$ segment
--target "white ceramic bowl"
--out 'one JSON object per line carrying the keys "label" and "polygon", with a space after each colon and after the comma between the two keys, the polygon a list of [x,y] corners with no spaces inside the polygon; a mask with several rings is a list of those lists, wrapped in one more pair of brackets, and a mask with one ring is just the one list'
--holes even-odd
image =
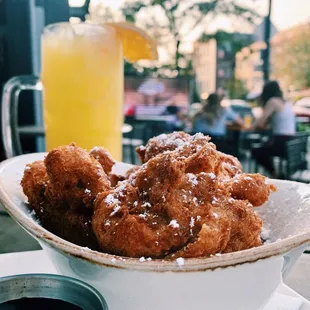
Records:
{"label": "white ceramic bowl", "polygon": [[[267,302],[276,288],[304,250],[310,243],[310,186],[289,181],[271,180],[279,188],[276,193],[271,194],[270,201],[256,211],[263,217],[265,227],[271,230],[270,243],[256,248],[204,259],[186,259],[183,266],[179,266],[176,261],[168,261],[156,260],[141,262],[137,259],[124,258],[94,251],[75,245],[60,238],[46,230],[37,223],[34,216],[24,202],[26,198],[19,184],[26,164],[44,158],[43,152],[16,157],[0,164],[0,198],[3,205],[14,219],[27,231],[36,238],[47,253],[60,273],[64,275],[78,278],[92,285],[100,291],[106,300],[110,309],[143,310],[159,310],[171,309],[186,310],[190,309],[231,310],[254,310],[261,309]],[[124,171],[128,169],[128,165],[118,164],[115,170]]]}

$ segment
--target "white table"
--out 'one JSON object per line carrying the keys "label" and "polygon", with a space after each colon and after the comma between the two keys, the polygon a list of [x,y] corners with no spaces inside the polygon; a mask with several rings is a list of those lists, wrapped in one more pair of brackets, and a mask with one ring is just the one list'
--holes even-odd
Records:
{"label": "white table", "polygon": [[52,263],[47,256],[43,250],[34,251],[20,252],[1,254],[0,257],[0,277],[2,277],[17,274],[42,273],[59,274]]}
{"label": "white table", "polygon": [[[59,274],[43,250],[38,251],[22,252],[2,254],[0,256],[0,277],[2,277],[17,274],[42,273],[46,273]],[[310,310],[310,303],[285,285],[282,285],[277,291],[274,296],[263,310]],[[310,256],[303,255],[301,259],[301,265],[309,263],[310,265]]]}

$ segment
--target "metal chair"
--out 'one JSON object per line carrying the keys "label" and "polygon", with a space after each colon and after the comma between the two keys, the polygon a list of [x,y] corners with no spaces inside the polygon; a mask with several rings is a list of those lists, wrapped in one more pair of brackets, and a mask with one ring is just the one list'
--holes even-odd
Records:
{"label": "metal chair", "polygon": [[294,139],[286,143],[287,161],[287,168],[286,166],[287,174],[287,179],[288,179],[305,183],[310,183],[310,169],[308,169],[308,164],[306,156],[307,154],[307,149],[308,137],[303,137]]}

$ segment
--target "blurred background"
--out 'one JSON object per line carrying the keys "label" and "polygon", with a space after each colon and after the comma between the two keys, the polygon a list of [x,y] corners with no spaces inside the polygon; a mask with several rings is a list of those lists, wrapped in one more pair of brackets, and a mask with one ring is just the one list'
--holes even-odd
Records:
{"label": "blurred background", "polygon": [[[307,132],[310,124],[310,2],[306,0],[289,1],[285,0],[211,0],[207,1],[195,0],[68,0],[0,0],[0,90],[8,79],[15,75],[40,73],[40,35],[45,25],[61,21],[76,23],[80,21],[93,21],[97,22],[126,21],[131,22],[146,30],[158,42],[159,60],[154,62],[142,61],[132,64],[124,61],[125,83],[124,108],[124,120],[133,128],[123,135],[124,161],[135,163],[138,161],[134,153],[134,148],[154,135],[180,130],[193,132],[192,117],[202,108],[210,94],[217,93],[222,100],[222,106],[229,107],[250,125],[262,114],[259,99],[264,83],[270,80],[277,80],[281,86],[285,99],[293,103],[297,132]],[[40,93],[22,92],[18,112],[22,150],[26,153],[44,150],[42,110]],[[252,167],[250,150],[255,143],[263,141],[268,137],[254,131],[237,129],[228,125],[225,137],[231,147],[224,150],[239,157],[247,170],[257,169]],[[1,160],[6,157],[1,145]]]}

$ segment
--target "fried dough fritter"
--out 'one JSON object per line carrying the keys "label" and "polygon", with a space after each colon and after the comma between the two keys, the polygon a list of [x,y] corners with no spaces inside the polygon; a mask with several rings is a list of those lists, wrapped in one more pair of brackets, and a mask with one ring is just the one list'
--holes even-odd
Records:
{"label": "fried dough fritter", "polygon": [[166,151],[170,151],[174,150],[179,146],[190,140],[191,136],[189,134],[182,132],[174,132],[171,134],[162,134],[149,140],[146,146],[142,146],[135,148],[138,154],[142,163],[146,162],[153,157],[157,155]]}
{"label": "fried dough fritter", "polygon": [[44,161],[50,182],[47,187],[45,195],[53,204],[58,204],[65,201],[69,204],[70,208],[76,209],[82,207],[93,208],[93,203],[98,193],[110,189],[110,182],[100,163],[83,149],[73,144],[70,145],[58,147],[49,152]]}
{"label": "fried dough fritter", "polygon": [[173,258],[206,257],[219,253],[225,253],[242,250],[261,245],[260,233],[262,226],[262,221],[254,211],[254,206],[261,206],[276,187],[266,184],[265,177],[258,174],[244,174],[240,163],[235,157],[218,152],[209,137],[199,134],[193,136],[180,132],[176,132],[169,135],[161,135],[150,140],[145,146],[137,149],[143,165],[131,168],[125,176],[117,176],[112,171],[114,161],[105,149],[96,147],[89,153],[73,144],[56,148],[48,153],[44,161],[35,162],[27,166],[21,184],[30,204],[36,212],[44,227],[61,237],[77,244],[95,249],[99,249],[107,253],[132,257]]}
{"label": "fried dough fritter", "polygon": [[83,246],[87,246],[94,249],[98,248],[97,241],[93,232],[91,223],[92,215],[92,211],[88,209],[79,212],[71,210],[65,202],[55,205],[49,202],[46,198],[45,193],[49,180],[44,163],[44,161],[38,161],[31,164],[27,165],[21,183],[25,194],[28,198],[28,202],[34,210],[43,227],[60,237],[73,243]]}
{"label": "fried dough fritter", "polygon": [[49,181],[45,166],[43,161],[36,161],[31,164],[27,165],[24,171],[24,175],[21,181],[21,184],[24,192],[28,199],[29,203],[36,212],[39,212],[40,208],[42,204],[45,200],[45,196],[44,196],[47,185]]}
{"label": "fried dough fritter", "polygon": [[[149,140],[146,146],[141,146],[136,149],[143,164],[145,163],[150,159],[160,154],[168,151],[172,151],[180,149],[182,156],[186,156],[189,150],[196,149],[208,144],[210,146],[209,151],[211,157],[215,155],[220,157],[220,161],[218,161],[218,166],[215,171],[220,174],[224,177],[230,178],[239,173],[241,173],[242,169],[241,165],[237,158],[223,153],[219,151],[215,152],[210,149],[216,150],[216,146],[212,143],[210,143],[210,137],[204,135],[200,133],[196,134],[193,136],[183,132],[174,132],[170,134],[163,134],[153,138]],[[210,162],[205,160],[205,157],[200,158],[202,159],[197,158],[197,164],[193,160],[192,165],[188,170],[194,170],[196,165],[207,164]]]}
{"label": "fried dough fritter", "polygon": [[[204,136],[197,135],[192,137],[173,151],[164,151],[151,158],[137,171],[129,178],[113,189],[99,195],[95,203],[95,210],[92,224],[101,249],[114,254],[132,257],[148,256],[157,258],[182,256],[183,257],[196,257],[207,256],[217,253],[240,250],[255,246],[261,245],[259,234],[263,223],[255,213],[247,198],[243,200],[233,199],[231,195],[232,188],[227,183],[227,178],[237,176],[240,171],[240,165],[234,158],[223,154],[216,151],[214,145],[206,140]],[[271,189],[269,185],[253,182],[253,189],[257,186],[264,187],[262,191],[270,193]]]}
{"label": "fried dough fritter", "polygon": [[36,212],[39,219],[44,227],[59,236],[71,242],[96,249],[98,247],[96,238],[93,232],[91,223],[93,211],[93,202],[99,192],[110,189],[110,184],[108,178],[99,162],[92,157],[83,149],[71,143],[71,145],[59,147],[49,152],[44,161],[39,161],[27,166],[21,184],[25,194],[28,198],[29,203]]}
{"label": "fried dough fritter", "polygon": [[113,186],[114,188],[117,184],[117,183],[125,180],[129,178],[130,178],[131,175],[141,167],[134,165],[133,167],[126,171],[125,175],[121,175],[111,172],[109,176],[112,188]]}
{"label": "fried dough fritter", "polygon": [[114,160],[106,149],[102,147],[95,147],[90,151],[90,155],[96,159],[101,165],[105,173],[108,175],[111,173],[113,165],[115,164],[115,161]]}
{"label": "fried dough fritter", "polygon": [[228,186],[230,186],[230,191],[233,198],[240,200],[248,200],[252,205],[257,207],[261,205],[268,200],[270,192],[276,191],[276,188],[272,185],[266,185],[266,178],[259,174],[248,174],[242,173],[244,174],[239,174],[234,177],[228,182]]}

